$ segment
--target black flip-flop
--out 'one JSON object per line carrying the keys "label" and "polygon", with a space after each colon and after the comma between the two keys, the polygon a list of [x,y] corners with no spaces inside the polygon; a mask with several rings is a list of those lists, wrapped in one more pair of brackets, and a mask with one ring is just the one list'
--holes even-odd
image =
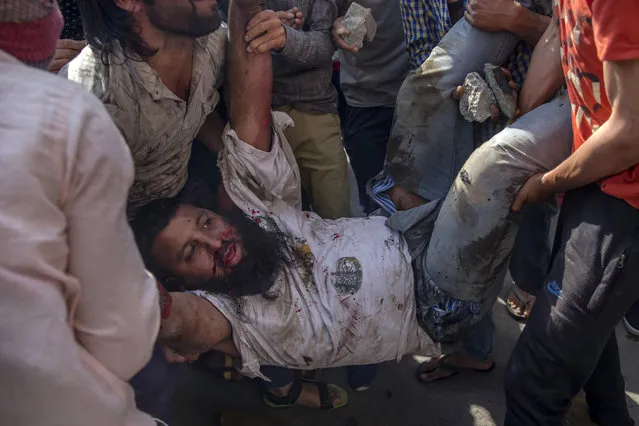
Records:
{"label": "black flip-flop", "polygon": [[[461,367],[451,365],[446,362],[452,354],[442,356],[439,360],[438,360],[433,368],[423,371],[421,369],[422,364],[420,364],[416,370],[416,379],[420,382],[426,384],[450,378],[460,373],[461,372],[468,371],[480,373],[490,373],[495,367],[495,362],[493,361],[490,367],[486,369],[480,369]],[[433,373],[438,370],[451,372],[451,374],[446,376],[437,378],[433,380],[427,381],[422,378],[422,375]]]}

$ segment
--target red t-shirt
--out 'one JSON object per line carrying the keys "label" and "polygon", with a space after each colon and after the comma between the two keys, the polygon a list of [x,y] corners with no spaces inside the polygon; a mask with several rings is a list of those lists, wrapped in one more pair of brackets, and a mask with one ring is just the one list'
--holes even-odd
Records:
{"label": "red t-shirt", "polygon": [[[577,149],[611,116],[611,107],[604,87],[603,68],[603,61],[618,61],[639,59],[639,0],[555,0],[557,16],[560,22],[562,53],[562,61],[572,106],[572,120],[574,136],[573,150]],[[603,180],[599,183],[603,191],[608,194],[625,200],[635,208],[639,208],[639,167],[636,165],[621,173]]]}

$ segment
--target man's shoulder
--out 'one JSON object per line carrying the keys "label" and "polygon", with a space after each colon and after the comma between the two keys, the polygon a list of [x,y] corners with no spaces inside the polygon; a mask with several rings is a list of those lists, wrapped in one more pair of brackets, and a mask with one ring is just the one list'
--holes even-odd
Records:
{"label": "man's shoulder", "polygon": [[108,102],[107,98],[110,96],[115,96],[119,94],[128,94],[132,93],[133,77],[131,74],[129,64],[131,60],[121,55],[110,54],[105,57],[99,52],[88,46],[82,50],[80,54],[62,69],[59,74],[74,82],[83,86],[104,102]]}
{"label": "man's shoulder", "polygon": [[92,140],[82,137],[87,122],[110,122],[110,118],[99,100],[83,87],[60,76],[21,64],[0,64],[0,91],[4,96],[0,97],[0,107],[3,111],[4,121],[12,123],[12,138],[21,140],[20,144],[11,143],[1,144],[3,148],[15,154],[19,152],[23,159],[31,157],[38,158],[48,155],[63,155],[74,150],[73,146]]}
{"label": "man's shoulder", "polygon": [[202,44],[205,53],[210,62],[214,66],[210,69],[213,71],[216,84],[217,85],[221,84],[226,57],[226,49],[228,38],[228,27],[224,22],[223,24],[214,32],[198,40]]}
{"label": "man's shoulder", "polygon": [[[22,104],[31,105],[27,108],[33,108],[36,104],[44,106],[53,105],[58,112],[62,113],[57,115],[62,116],[65,108],[71,109],[76,102],[93,106],[101,106],[100,102],[88,91],[83,87],[75,82],[66,79],[61,76],[19,63],[14,64],[2,64],[2,78],[0,85],[9,98],[15,94],[20,94]],[[15,109],[7,112],[15,111],[20,114],[19,110]],[[32,109],[33,115],[37,114],[37,111]]]}

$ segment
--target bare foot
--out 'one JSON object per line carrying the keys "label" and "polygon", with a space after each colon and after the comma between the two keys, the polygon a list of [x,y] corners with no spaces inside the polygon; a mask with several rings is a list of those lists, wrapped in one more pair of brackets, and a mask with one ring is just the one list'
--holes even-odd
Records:
{"label": "bare foot", "polygon": [[522,321],[526,321],[530,315],[532,309],[536,298],[532,295],[518,288],[516,293],[514,290],[510,292],[506,301],[507,308],[511,315],[517,319]]}
{"label": "bare foot", "polygon": [[408,210],[410,209],[426,203],[427,200],[412,192],[398,186],[395,186],[389,190],[388,193],[391,199],[399,211]]}

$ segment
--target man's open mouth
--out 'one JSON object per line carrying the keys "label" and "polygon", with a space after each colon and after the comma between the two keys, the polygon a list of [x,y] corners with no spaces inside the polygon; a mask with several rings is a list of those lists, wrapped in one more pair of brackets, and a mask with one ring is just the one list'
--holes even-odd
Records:
{"label": "man's open mouth", "polygon": [[239,248],[236,242],[227,242],[221,250],[221,257],[222,263],[225,268],[231,268],[235,266],[239,263],[241,257],[240,253]]}

